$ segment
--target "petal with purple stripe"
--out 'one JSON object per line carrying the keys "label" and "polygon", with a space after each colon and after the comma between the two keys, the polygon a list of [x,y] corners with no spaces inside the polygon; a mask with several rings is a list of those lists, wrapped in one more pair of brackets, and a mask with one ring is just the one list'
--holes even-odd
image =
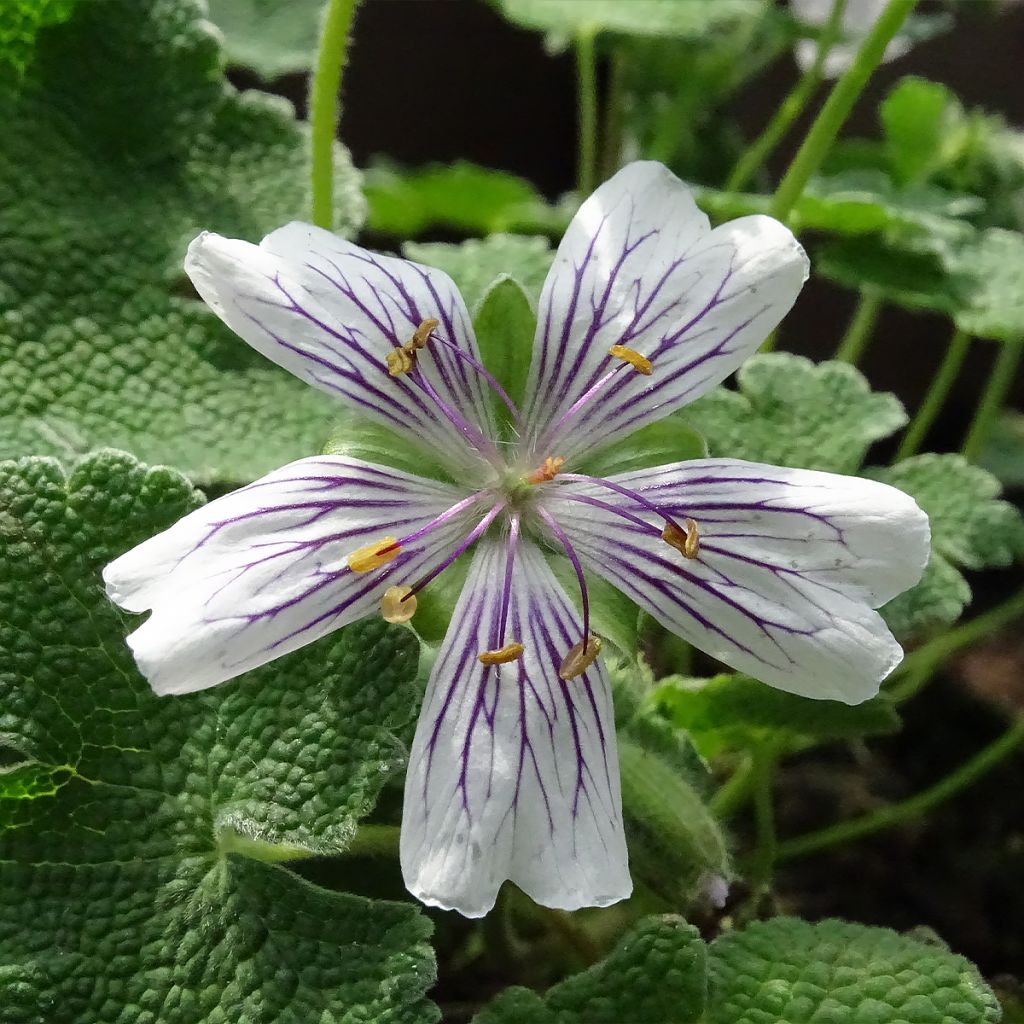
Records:
{"label": "petal with purple stripe", "polygon": [[[744,217],[712,230],[687,187],[658,162],[638,162],[627,166],[597,190],[580,208],[562,241],[543,290],[525,407],[538,453],[580,454],[608,443],[691,402],[727,377],[753,352],[792,306],[809,271],[806,255],[787,228],[767,216]],[[609,347],[617,345],[632,349],[652,362],[649,377],[609,355]]]}
{"label": "petal with purple stripe", "polygon": [[313,641],[339,627],[375,611],[383,589],[395,583],[408,584],[440,559],[470,527],[474,509],[465,506],[403,549],[390,563],[370,572],[354,573],[347,566],[347,555],[390,534],[399,539],[423,528],[468,497],[466,491],[354,459],[329,456],[299,460],[204,506],[110,563],[103,573],[109,597],[126,610],[153,614],[127,638],[140,669],[158,694],[184,693],[216,685]]}
{"label": "petal with purple stripe", "polygon": [[[203,298],[227,325],[254,348],[305,381],[349,404],[353,410],[437,450],[438,454],[461,469],[480,461],[473,448],[493,452],[493,413],[484,393],[483,379],[470,360],[480,360],[465,304],[450,278],[442,272],[364,250],[324,230],[295,222],[270,234],[258,245],[205,232],[191,243],[184,267]],[[410,341],[413,333],[425,319],[438,319],[437,340],[419,353],[415,373],[391,377],[385,362],[388,353]]]}
{"label": "petal with purple stripe", "polygon": [[[875,695],[882,679],[902,660],[901,649],[874,608],[917,583],[929,556],[929,520],[909,496],[887,485],[864,479],[729,460],[697,460],[617,475],[606,484],[576,480],[561,484],[546,506],[560,521],[582,559],[667,627],[711,655],[778,688],[801,695],[857,703]],[[652,506],[685,529],[686,518],[696,522],[699,540],[696,557],[688,558],[660,538],[666,524]],[[636,492],[637,501],[612,488]]]}
{"label": "petal with purple stripe", "polygon": [[[513,572],[509,572],[508,542],[495,539],[482,541],[429,682],[410,757],[401,836],[401,861],[407,888],[426,903],[479,918],[492,908],[501,883],[509,878],[540,904],[563,909],[607,905],[627,897],[631,890],[622,822],[616,747],[608,676],[599,661],[570,683],[559,679],[558,668],[566,652],[580,637],[580,618],[532,541],[520,542]],[[502,665],[483,666],[477,656],[504,641],[519,640],[525,649],[520,659]],[[501,579],[511,581],[504,592]]]}

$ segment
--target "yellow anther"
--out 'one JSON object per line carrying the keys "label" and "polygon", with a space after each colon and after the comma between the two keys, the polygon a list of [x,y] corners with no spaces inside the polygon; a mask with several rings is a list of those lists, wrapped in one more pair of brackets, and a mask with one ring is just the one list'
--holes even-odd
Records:
{"label": "yellow anther", "polygon": [[431,334],[439,325],[439,320],[435,319],[425,319],[419,326],[414,333],[410,341],[405,348],[414,350],[424,348],[429,340]]}
{"label": "yellow anther", "polygon": [[350,554],[347,559],[347,563],[352,572],[363,573],[370,571],[390,562],[400,553],[401,549],[395,537],[387,536],[372,544],[363,547]]}
{"label": "yellow anther", "polygon": [[662,539],[690,560],[696,558],[699,552],[699,538],[698,525],[693,519],[687,518],[684,522],[684,531],[679,529],[672,523],[666,525],[662,533]]}
{"label": "yellow anther", "polygon": [[381,613],[385,621],[389,623],[406,623],[413,617],[417,607],[417,599],[412,593],[411,587],[405,586],[392,586],[385,591],[381,601]]}
{"label": "yellow anther", "polygon": [[566,681],[576,678],[584,673],[596,659],[601,649],[602,643],[599,637],[591,635],[584,641],[582,639],[573,646],[563,660],[559,669],[559,677]]}
{"label": "yellow anther", "polygon": [[496,650],[480,652],[477,659],[483,664],[489,666],[507,663],[517,660],[521,657],[525,649],[521,643],[514,641]]}
{"label": "yellow anther", "polygon": [[560,456],[550,457],[549,455],[544,461],[540,467],[527,475],[526,480],[528,484],[538,484],[551,481],[560,471],[565,462],[564,458]]}
{"label": "yellow anther", "polygon": [[389,373],[392,377],[397,377],[412,370],[416,362],[416,352],[408,347],[392,349],[385,358],[386,365]]}
{"label": "yellow anther", "polygon": [[649,359],[634,350],[621,345],[613,345],[608,350],[610,355],[614,357],[622,360],[630,365],[639,373],[646,375],[651,375],[653,370],[653,364]]}

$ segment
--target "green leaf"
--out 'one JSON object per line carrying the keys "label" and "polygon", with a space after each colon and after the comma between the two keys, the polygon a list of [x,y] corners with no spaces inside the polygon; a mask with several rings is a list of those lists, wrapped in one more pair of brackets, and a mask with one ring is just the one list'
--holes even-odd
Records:
{"label": "green leaf", "polygon": [[710,946],[711,1000],[704,1024],[833,1024],[860,1022],[870,1024],[996,1024],[1000,1013],[992,993],[971,963],[940,946],[913,941],[889,930],[829,919],[814,924],[782,916],[717,938]]}
{"label": "green leaf", "polygon": [[852,239],[825,245],[816,262],[818,273],[852,289],[871,286],[887,301],[912,309],[945,313],[966,333],[999,341],[1017,341],[1024,337],[1024,234],[997,228],[975,231],[965,226],[953,237],[896,236],[885,239]]}
{"label": "green leaf", "polygon": [[374,231],[408,239],[439,226],[471,234],[487,234],[511,231],[561,236],[574,210],[573,200],[553,206],[526,179],[501,171],[489,169],[464,161],[448,165],[436,164],[417,169],[402,169],[390,163],[377,162],[365,174],[364,190],[369,207],[368,227]]}
{"label": "green leaf", "polygon": [[734,21],[746,19],[766,5],[748,0],[633,0],[626,3],[616,0],[494,0],[495,4],[508,20],[528,28],[564,36],[605,31],[620,34],[660,37],[695,38],[702,37]]}
{"label": "green leaf", "polygon": [[870,470],[869,475],[909,493],[929,516],[932,535],[932,551],[928,570],[919,584],[884,607],[884,613],[891,626],[901,632],[917,632],[926,627],[954,622],[970,599],[970,588],[957,569],[978,569],[1007,566],[1024,554],[1024,518],[1013,504],[1000,499],[1001,486],[995,477],[956,454],[926,454],[909,459],[888,468]]}
{"label": "green leaf", "polygon": [[225,35],[225,55],[229,63],[252,69],[266,79],[289,73],[311,70],[315,62],[322,11],[325,5],[324,0],[208,0],[210,18]]}
{"label": "green leaf", "polygon": [[703,437],[687,423],[689,410],[674,413],[642,428],[585,460],[578,470],[591,475],[605,477],[631,470],[708,457],[708,448]]}
{"label": "green leaf", "polygon": [[[255,93],[236,94],[221,77],[218,45],[194,0],[108,0],[78,4],[70,21],[42,31],[35,59],[19,90],[0,88],[0,113],[7,129],[0,159],[0,195],[4,196],[5,229],[0,239],[0,390],[8,397],[0,417],[0,458],[31,451],[67,459],[104,444],[125,448],[147,461],[175,464],[200,481],[244,481],[322,447],[335,405],[249,349],[194,297],[180,267],[188,240],[204,228],[252,239],[290,219],[307,215],[306,133],[283,102]],[[352,231],[362,215],[356,177],[338,148],[338,226]]]}
{"label": "green leaf", "polygon": [[1024,415],[1014,410],[1004,410],[996,421],[989,437],[978,458],[979,464],[994,475],[1006,487],[1019,488],[1024,486]]}
{"label": "green leaf", "polygon": [[662,712],[674,726],[690,732],[704,756],[711,756],[724,746],[744,748],[763,738],[792,746],[808,739],[823,741],[893,733],[899,726],[899,719],[891,700],[884,694],[854,706],[830,700],[814,700],[786,693],[739,674],[723,674],[708,680],[666,679],[657,684],[648,696],[648,703]]}
{"label": "green leaf", "polygon": [[448,273],[459,287],[469,309],[475,315],[488,290],[503,275],[512,277],[524,289],[534,306],[539,298],[543,284],[555,255],[545,238],[497,234],[484,239],[472,239],[460,244],[438,243],[408,243],[403,246],[403,254],[406,258],[435,267]]}
{"label": "green leaf", "polygon": [[[479,302],[473,320],[474,330],[484,364],[504,388],[513,403],[521,409],[532,356],[536,319],[529,297],[520,284],[512,277],[502,275],[490,287]],[[511,412],[501,400],[495,397],[495,410],[502,425],[509,431],[516,428]]]}
{"label": "green leaf", "polygon": [[133,623],[105,598],[99,572],[110,559],[195,508],[202,498],[180,474],[165,468],[148,469],[126,454],[107,451],[85,458],[66,479],[54,460],[34,458],[0,464],[0,727],[7,749],[62,774],[55,788],[0,801],[0,885],[23,894],[0,912],[0,972],[17,979],[13,995],[5,988],[6,1020],[64,1024],[113,1019],[181,1024],[215,1020],[303,1023],[335,1016],[401,1022],[432,1021],[437,1016],[422,996],[434,976],[426,922],[414,908],[322,892],[273,865],[274,860],[342,851],[404,754],[392,732],[409,722],[415,702],[416,643],[410,632],[369,620],[220,687],[186,697],[155,697],[136,670],[123,636]]}
{"label": "green leaf", "polygon": [[623,1024],[630,1021],[646,1024],[696,1024],[701,1021],[706,997],[707,950],[696,929],[680,918],[669,915],[644,919],[630,929],[606,960],[550,988],[543,996],[521,987],[509,987],[474,1017],[474,1024]]}
{"label": "green leaf", "polygon": [[384,426],[351,413],[347,413],[337,420],[335,427],[323,450],[323,454],[344,456],[392,467],[421,476],[446,481],[450,480],[450,473],[435,457],[429,448],[421,444],[415,434],[401,435]]}
{"label": "green leaf", "polygon": [[901,404],[893,394],[872,392],[863,374],[845,363],[827,362],[816,365],[805,358],[784,353],[753,356],[737,373],[738,392],[719,387],[687,408],[687,418],[706,439],[712,456],[726,456],[779,465],[847,473],[856,471],[871,444],[892,434],[907,421]]}
{"label": "green leaf", "polygon": [[6,77],[11,71],[18,75],[23,73],[31,60],[39,32],[47,26],[58,24],[70,17],[78,0],[5,0],[0,6],[0,78]]}

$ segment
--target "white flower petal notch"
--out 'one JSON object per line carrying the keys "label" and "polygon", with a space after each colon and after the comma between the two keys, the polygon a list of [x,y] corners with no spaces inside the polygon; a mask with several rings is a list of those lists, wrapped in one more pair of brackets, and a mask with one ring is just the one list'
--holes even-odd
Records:
{"label": "white flower petal notch", "polygon": [[[855,702],[869,698],[903,654],[874,608],[918,581],[928,556],[928,519],[906,494],[867,480],[717,459],[650,467],[606,478],[587,476],[583,457],[695,399],[729,375],[787,313],[807,276],[807,256],[782,223],[751,216],[711,230],[687,188],[658,163],[626,166],[586,201],[567,231],[543,290],[528,388],[514,439],[498,432],[493,401],[512,402],[481,360],[465,305],[451,281],[437,271],[366,251],[309,225],[289,224],[256,245],[205,234],[192,243],[185,267],[214,312],[257,350],[395,433],[398,443],[427,444],[448,471],[447,483],[340,455],[303,459],[206,506],[111,563],[104,574],[110,597],[128,611],[152,613],[129,637],[138,665],[158,694],[184,693],[226,681],[368,614],[416,626],[417,595],[464,555],[473,561],[430,678],[407,772],[401,847],[402,870],[409,890],[426,903],[480,917],[509,878],[540,903],[562,909],[608,905],[630,893],[609,682],[591,619],[587,574],[598,573],[673,631],[729,665],[796,694]],[[548,560],[557,555],[571,566],[571,595],[557,582]]]}

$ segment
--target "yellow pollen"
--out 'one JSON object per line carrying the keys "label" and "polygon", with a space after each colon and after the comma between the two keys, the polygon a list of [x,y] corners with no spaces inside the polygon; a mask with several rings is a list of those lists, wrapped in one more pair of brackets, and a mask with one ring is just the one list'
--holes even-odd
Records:
{"label": "yellow pollen", "polygon": [[395,537],[387,536],[379,541],[361,548],[350,554],[347,559],[347,564],[352,571],[358,573],[368,572],[390,562],[400,553],[401,549]]}
{"label": "yellow pollen", "polygon": [[645,375],[651,375],[653,370],[653,364],[649,359],[634,350],[621,345],[613,345],[608,350],[610,355],[614,357],[622,360],[630,365],[639,373]]}
{"label": "yellow pollen", "polygon": [[602,643],[599,637],[591,635],[584,641],[582,639],[573,646],[563,660],[559,669],[559,676],[562,680],[569,681],[581,675],[587,670],[597,657],[601,649]]}
{"label": "yellow pollen", "polygon": [[405,347],[392,349],[384,359],[389,373],[392,377],[397,377],[412,370],[416,362],[416,350]]}
{"label": "yellow pollen", "polygon": [[381,611],[383,619],[389,623],[406,623],[413,617],[417,607],[417,600],[415,596],[411,596],[411,587],[405,586],[392,586],[385,591],[381,601]]}
{"label": "yellow pollen", "polygon": [[439,320],[435,319],[426,319],[420,325],[414,333],[410,341],[405,347],[406,350],[412,349],[413,350],[420,349],[426,346],[429,340],[431,334],[439,325]]}
{"label": "yellow pollen", "polygon": [[552,481],[560,471],[565,462],[564,458],[560,456],[550,457],[544,458],[544,461],[540,467],[526,476],[526,483],[534,485]]}
{"label": "yellow pollen", "polygon": [[662,533],[662,539],[690,560],[696,558],[699,552],[699,535],[697,522],[688,517],[684,522],[684,532],[672,524],[666,524],[665,528]]}
{"label": "yellow pollen", "polygon": [[525,649],[521,643],[514,641],[496,650],[480,652],[477,659],[483,664],[489,666],[507,663],[517,660],[521,657]]}

